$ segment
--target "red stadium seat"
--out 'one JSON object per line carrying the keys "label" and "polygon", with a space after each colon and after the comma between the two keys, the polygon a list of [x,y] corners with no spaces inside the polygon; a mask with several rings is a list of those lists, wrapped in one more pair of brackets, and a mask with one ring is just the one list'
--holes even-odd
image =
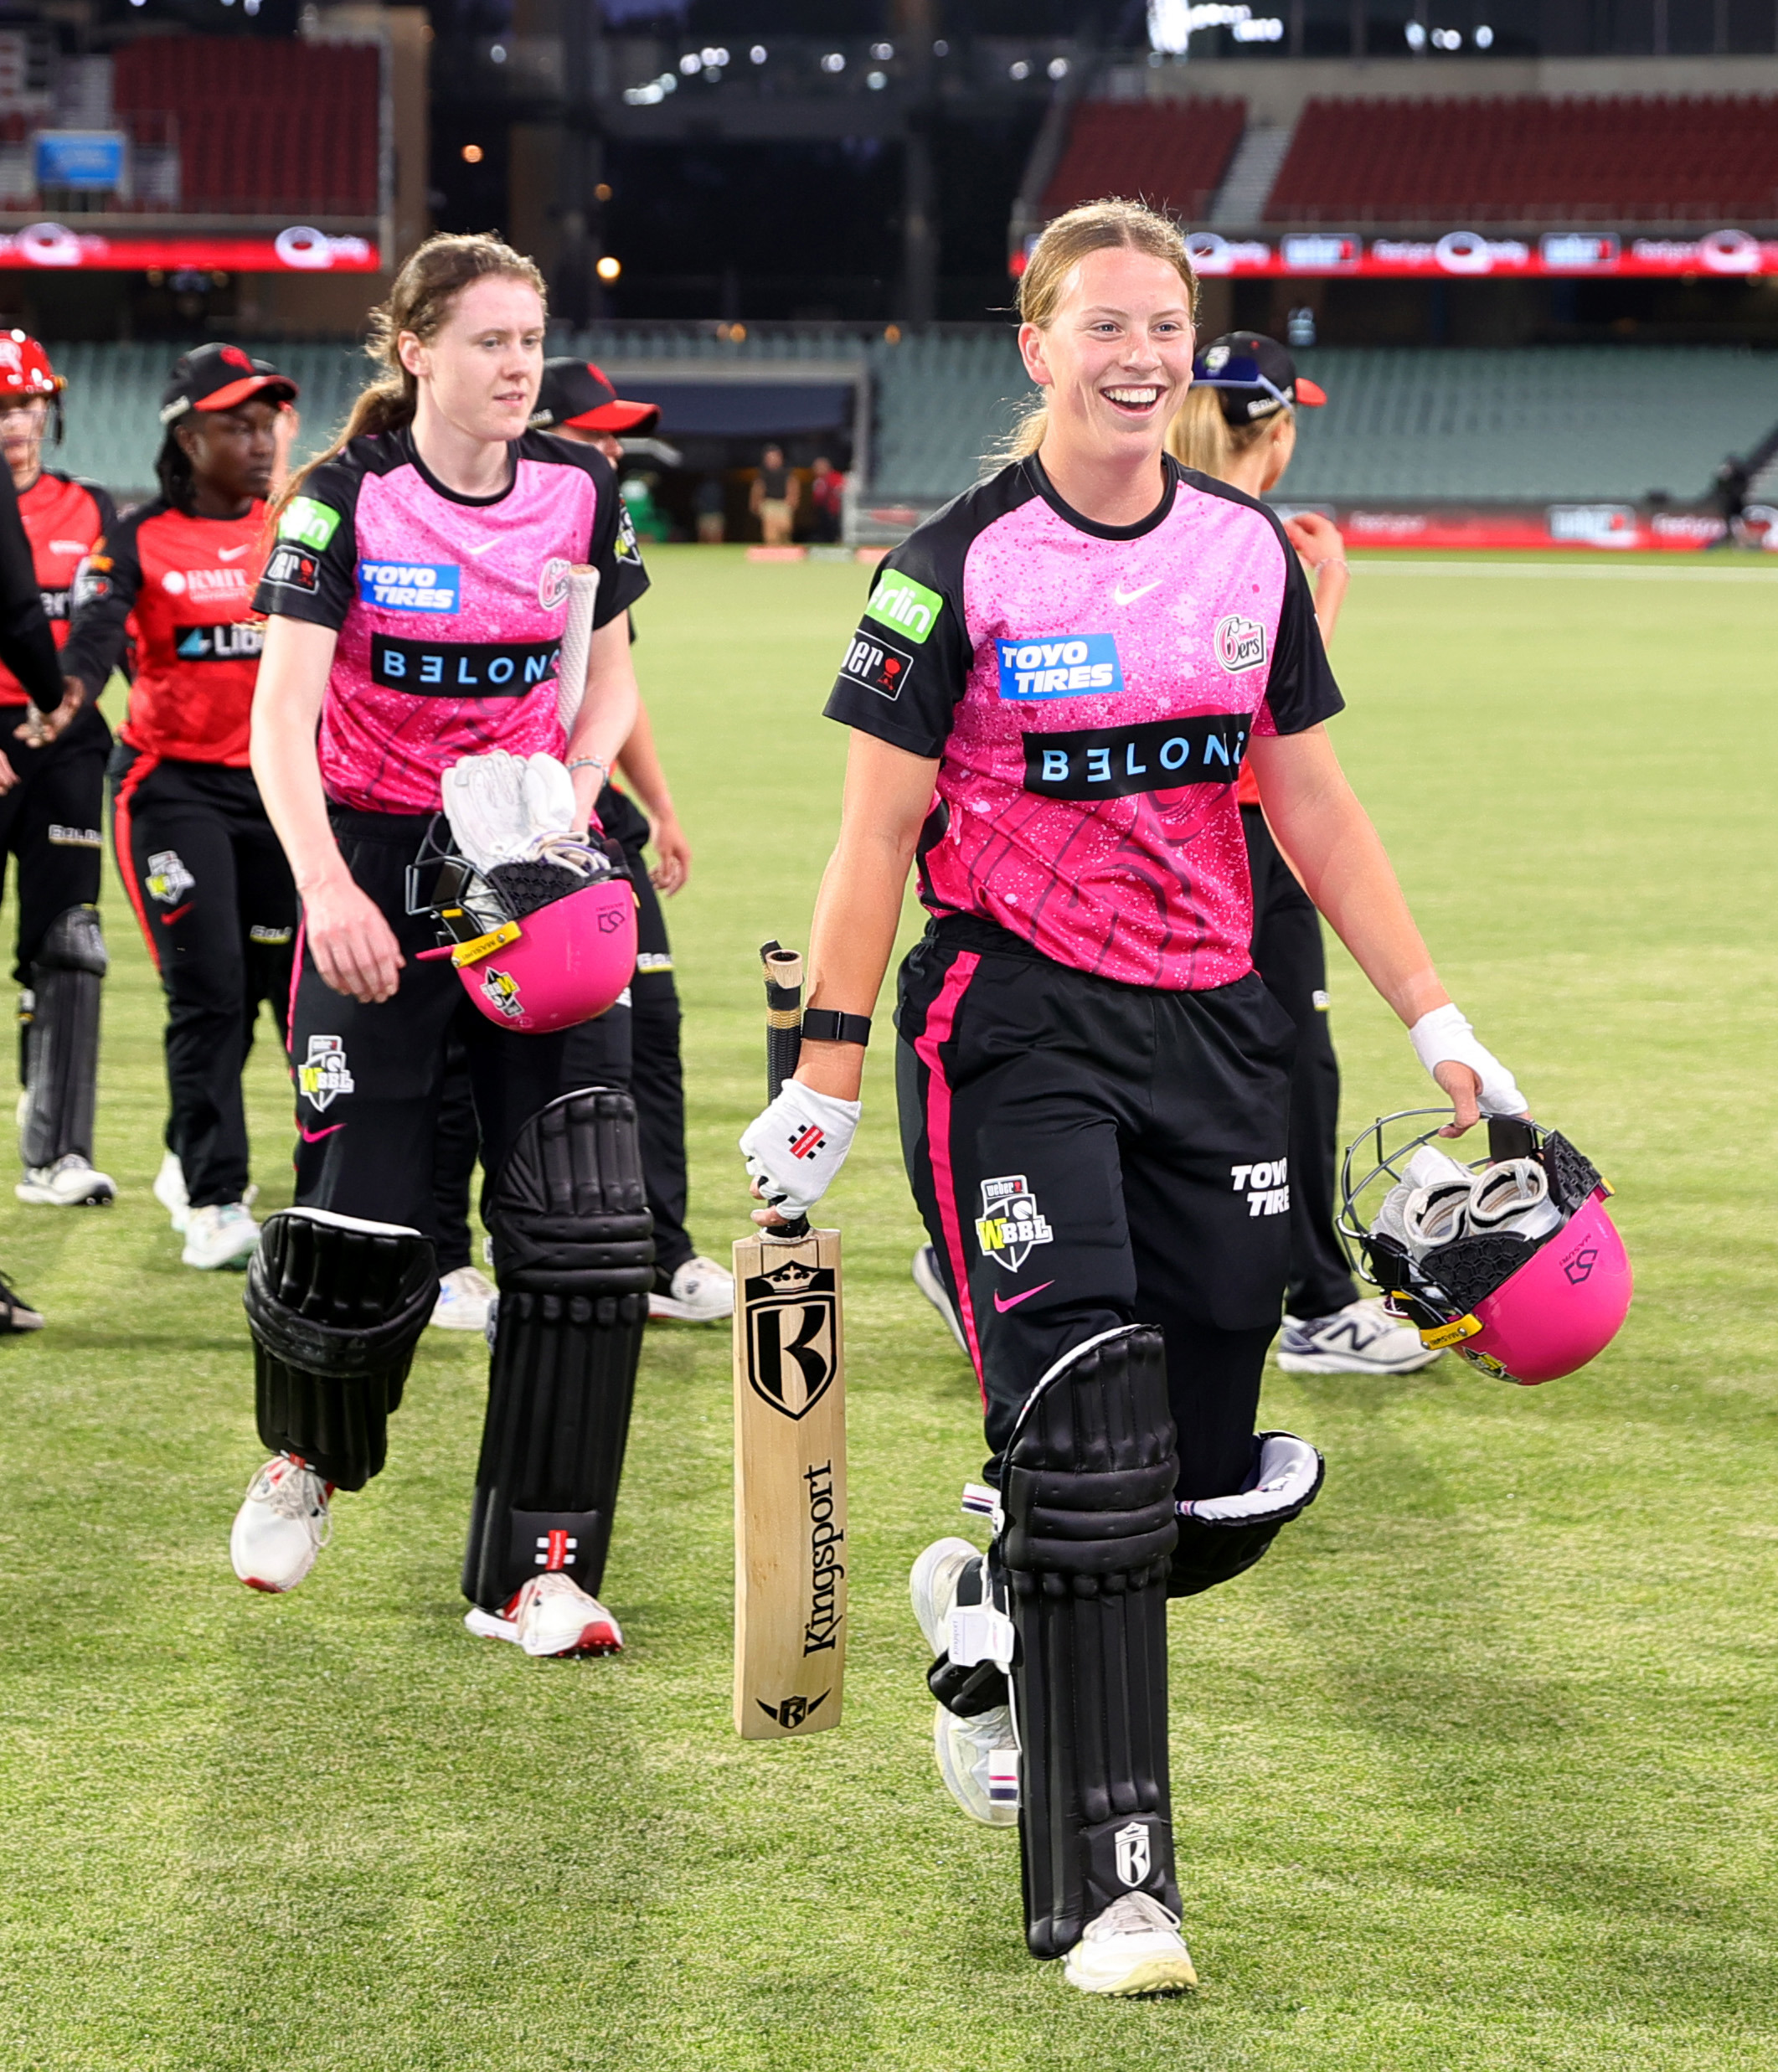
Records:
{"label": "red stadium seat", "polygon": [[1193,100],[1161,102],[1085,102],[1074,114],[1065,149],[1043,197],[1043,214],[1049,218],[1084,202],[1111,195],[1142,199],[1188,219],[1201,218],[1219,185],[1245,126],[1245,104],[1239,100]]}

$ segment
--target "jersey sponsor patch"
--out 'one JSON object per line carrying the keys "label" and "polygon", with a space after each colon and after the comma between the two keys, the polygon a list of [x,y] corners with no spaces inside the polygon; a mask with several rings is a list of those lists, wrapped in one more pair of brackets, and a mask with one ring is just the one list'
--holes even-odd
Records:
{"label": "jersey sponsor patch", "polygon": [[258,622],[225,623],[174,627],[174,651],[181,661],[195,662],[255,660],[262,652],[264,629]]}
{"label": "jersey sponsor patch", "polygon": [[1263,665],[1265,660],[1265,631],[1263,623],[1234,613],[1220,619],[1215,626],[1213,642],[1216,658],[1225,672],[1238,674]]}
{"label": "jersey sponsor patch", "polygon": [[1039,1209],[1035,1195],[1023,1174],[986,1178],[981,1183],[982,1213],[975,1225],[982,1254],[1016,1274],[1034,1246],[1053,1242],[1053,1230]]}
{"label": "jersey sponsor patch", "polygon": [[616,561],[639,567],[642,564],[636,533],[626,507],[620,498],[617,523],[615,556]]}
{"label": "jersey sponsor patch", "polygon": [[1169,790],[1189,785],[1234,782],[1250,732],[1250,714],[1199,714],[1177,720],[1142,723],[1128,726],[1023,734],[1026,791],[1046,796],[1084,801]]}
{"label": "jersey sponsor patch", "polygon": [[342,513],[333,508],[312,498],[299,496],[291,500],[280,518],[278,533],[279,539],[294,540],[319,554],[326,549],[342,521]]}
{"label": "jersey sponsor patch", "polygon": [[538,588],[539,604],[544,611],[554,611],[564,603],[569,595],[572,565],[565,558],[558,556],[546,559],[540,572]]}
{"label": "jersey sponsor patch", "polygon": [[842,667],[841,682],[859,684],[892,701],[899,698],[914,658],[910,652],[863,629],[853,637]]}
{"label": "jersey sponsor patch", "polygon": [[1125,685],[1114,637],[1102,634],[996,640],[1001,698],[1021,703],[1090,694],[1122,693]]}
{"label": "jersey sponsor patch", "polygon": [[371,646],[371,676],[375,684],[420,697],[521,698],[554,678],[559,661],[559,642],[430,642],[374,634]]}
{"label": "jersey sponsor patch", "polygon": [[897,570],[885,574],[875,586],[865,609],[865,616],[897,630],[917,645],[925,642],[944,608],[941,595]]}
{"label": "jersey sponsor patch", "polygon": [[313,595],[318,590],[321,560],[319,554],[295,541],[281,540],[276,544],[267,562],[264,580]]}
{"label": "jersey sponsor patch", "polygon": [[97,828],[85,828],[52,822],[49,827],[47,838],[50,846],[58,846],[98,848],[102,848],[102,836]]}
{"label": "jersey sponsor patch", "polygon": [[183,570],[169,568],[157,579],[167,595],[206,598],[219,602],[240,601],[245,605],[251,592],[245,567],[228,567],[215,569],[198,567]]}
{"label": "jersey sponsor patch", "polygon": [[330,1034],[310,1034],[307,1060],[297,1068],[298,1092],[316,1109],[322,1111],[338,1097],[353,1093],[356,1084],[349,1068],[343,1038]]}
{"label": "jersey sponsor patch", "polygon": [[417,564],[379,562],[359,562],[358,570],[358,592],[362,601],[384,610],[454,615],[459,609],[461,570],[456,565]]}
{"label": "jersey sponsor patch", "polygon": [[291,926],[278,926],[255,922],[249,926],[249,941],[255,944],[273,946],[281,946],[290,943],[293,940],[294,930]]}
{"label": "jersey sponsor patch", "polygon": [[52,622],[65,621],[69,617],[70,593],[68,588],[54,590],[41,590],[39,595],[45,617]]}
{"label": "jersey sponsor patch", "polygon": [[146,890],[155,901],[170,907],[177,904],[184,894],[194,889],[196,881],[176,851],[169,849],[151,853],[147,858],[148,868],[144,882]]}

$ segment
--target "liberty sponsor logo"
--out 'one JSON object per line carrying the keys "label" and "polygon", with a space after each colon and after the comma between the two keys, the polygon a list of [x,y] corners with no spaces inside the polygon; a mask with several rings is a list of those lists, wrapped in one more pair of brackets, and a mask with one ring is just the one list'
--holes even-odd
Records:
{"label": "liberty sponsor logo", "polygon": [[100,830],[94,828],[85,828],[52,822],[49,827],[47,838],[49,845],[97,848],[102,847],[102,838]]}
{"label": "liberty sponsor logo", "polygon": [[313,551],[291,541],[281,541],[275,546],[266,564],[265,580],[312,594],[319,589],[320,557]]}
{"label": "liberty sponsor logo", "polygon": [[917,645],[925,642],[943,608],[944,600],[941,594],[899,572],[889,572],[880,580],[866,606],[866,616],[899,630]]}
{"label": "liberty sponsor logo", "polygon": [[1034,1246],[1053,1242],[1053,1229],[1041,1212],[1034,1193],[1022,1174],[984,1179],[981,1183],[982,1213],[976,1224],[976,1234],[982,1253],[1015,1274],[1020,1270]]}
{"label": "liberty sponsor logo", "polygon": [[847,1573],[840,1558],[845,1536],[844,1530],[835,1527],[835,1496],[832,1460],[805,1469],[803,1477],[808,1487],[811,1590],[803,1649],[803,1656],[834,1650],[844,1614],[838,1609],[840,1584]]}
{"label": "liberty sponsor logo", "polygon": [[374,683],[420,697],[522,698],[540,685],[553,681],[559,658],[559,642],[468,643],[431,642],[373,635],[370,670]]}
{"label": "liberty sponsor logo", "polygon": [[456,565],[360,562],[358,568],[358,593],[363,601],[384,610],[454,615],[459,609],[461,570]]}
{"label": "liberty sponsor logo", "polygon": [[160,904],[172,907],[195,887],[195,879],[175,850],[167,849],[151,853],[147,859],[148,871],[143,884],[150,896]]}
{"label": "liberty sponsor logo", "polygon": [[1124,727],[1025,734],[1023,737],[1025,763],[1024,787],[1028,792],[1082,802],[1175,789],[1194,784],[1230,784],[1236,776],[1249,739],[1250,714],[1199,714],[1179,720],[1149,722]]}
{"label": "liberty sponsor logo", "polygon": [[312,1034],[308,1039],[307,1059],[297,1070],[298,1091],[317,1111],[323,1111],[338,1097],[353,1093],[356,1084],[348,1066],[343,1040],[336,1035]]}
{"label": "liberty sponsor logo", "polygon": [[1290,1189],[1287,1181],[1288,1158],[1281,1157],[1276,1160],[1230,1166],[1232,1190],[1246,1197],[1250,1218],[1287,1214],[1290,1205]]}
{"label": "liberty sponsor logo", "polygon": [[1098,693],[1116,694],[1125,688],[1115,639],[1110,635],[1083,636],[997,640],[999,690],[1002,700],[1028,702]]}
{"label": "liberty sponsor logo", "polygon": [[745,1350],[748,1384],[763,1401],[792,1421],[801,1419],[828,1390],[837,1368],[837,1296],[832,1269],[807,1266],[794,1259],[765,1274],[747,1279],[744,1292],[748,1337]]}
{"label": "liberty sponsor logo", "polygon": [[910,653],[871,632],[861,630],[853,639],[842,667],[842,680],[860,684],[891,701],[899,698],[914,658]]}
{"label": "liberty sponsor logo", "polygon": [[564,558],[558,556],[547,559],[539,574],[538,592],[539,606],[544,611],[554,611],[565,602],[569,595],[573,564]]}
{"label": "liberty sponsor logo", "polygon": [[1146,1825],[1133,1821],[1116,1832],[1114,1838],[1116,1868],[1121,1884],[1133,1888],[1141,1886],[1151,1874],[1152,1851],[1150,1832]]}
{"label": "liberty sponsor logo", "polygon": [[291,500],[281,516],[278,528],[279,539],[296,541],[319,554],[326,550],[342,520],[342,513],[332,507],[307,497],[297,497]]}
{"label": "liberty sponsor logo", "polygon": [[1265,659],[1265,631],[1262,623],[1234,613],[1219,621],[1214,630],[1214,649],[1219,665],[1229,673],[1239,673],[1262,665]]}
{"label": "liberty sponsor logo", "polygon": [[262,652],[264,628],[260,623],[226,623],[174,627],[174,652],[183,662],[219,662],[256,659]]}
{"label": "liberty sponsor logo", "polygon": [[482,980],[479,989],[483,997],[501,1014],[508,1019],[518,1019],[523,1013],[518,982],[510,972],[490,966]]}

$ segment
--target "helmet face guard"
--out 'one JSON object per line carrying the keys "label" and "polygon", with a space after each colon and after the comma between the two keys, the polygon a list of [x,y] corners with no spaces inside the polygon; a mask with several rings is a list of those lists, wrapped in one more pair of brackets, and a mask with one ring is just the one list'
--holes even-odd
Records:
{"label": "helmet face guard", "polygon": [[[1418,1252],[1375,1224],[1376,1188],[1405,1186],[1407,1162],[1451,1120],[1448,1110],[1415,1110],[1379,1119],[1348,1148],[1342,1167],[1339,1233],[1355,1273],[1384,1291],[1390,1309],[1415,1324],[1428,1348],[1454,1349],[1485,1374],[1527,1386],[1559,1378],[1590,1363],[1617,1333],[1630,1306],[1633,1280],[1626,1250],[1604,1206],[1611,1189],[1585,1156],[1559,1134],[1529,1122],[1492,1119],[1489,1156],[1471,1164],[1478,1176],[1505,1160],[1528,1160],[1540,1168],[1560,1223],[1540,1236],[1529,1238],[1508,1229],[1473,1231]],[[1414,1135],[1410,1126],[1430,1119],[1432,1126]]]}
{"label": "helmet face guard", "polygon": [[497,1026],[519,1033],[549,1033],[595,1018],[616,1004],[632,978],[636,955],[636,894],[622,860],[583,844],[569,845],[585,870],[549,860],[498,865],[485,874],[445,843],[449,839],[442,815],[435,817],[407,878],[407,911],[431,916],[442,937],[439,948],[420,953],[423,960],[449,958],[477,1009]]}

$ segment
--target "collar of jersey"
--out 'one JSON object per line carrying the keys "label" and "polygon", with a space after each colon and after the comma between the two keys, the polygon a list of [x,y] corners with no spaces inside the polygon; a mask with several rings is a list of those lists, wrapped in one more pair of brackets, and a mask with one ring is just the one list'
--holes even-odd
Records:
{"label": "collar of jersey", "polygon": [[1060,519],[1073,528],[1095,538],[1116,541],[1133,539],[1145,536],[1163,523],[1171,512],[1180,475],[1178,463],[1167,453],[1162,456],[1165,480],[1162,495],[1155,508],[1142,519],[1129,526],[1111,526],[1090,519],[1067,503],[1056,490],[1038,456],[1034,453],[1025,457],[1023,464],[1039,496]]}
{"label": "collar of jersey", "polygon": [[511,477],[504,487],[492,495],[476,497],[451,489],[433,476],[420,457],[409,427],[404,427],[399,433],[406,456],[425,483],[439,497],[455,504],[472,508],[485,508],[499,503],[510,495],[517,482],[519,441],[507,441]]}

